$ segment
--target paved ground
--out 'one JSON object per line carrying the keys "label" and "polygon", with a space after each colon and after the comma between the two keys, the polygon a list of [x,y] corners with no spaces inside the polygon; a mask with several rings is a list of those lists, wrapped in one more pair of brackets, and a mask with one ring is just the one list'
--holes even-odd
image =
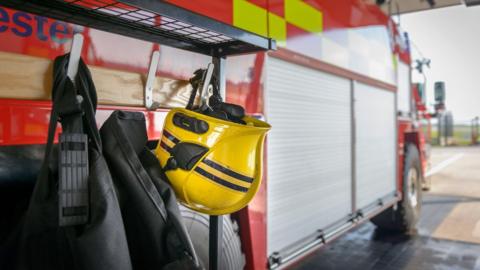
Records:
{"label": "paved ground", "polygon": [[294,267],[298,269],[335,269],[364,270],[368,269],[391,270],[431,270],[480,269],[480,147],[459,148],[433,148],[432,153],[430,176],[432,181],[432,188],[430,192],[424,193],[422,217],[418,225],[418,231],[409,236],[401,235],[393,235],[376,230],[374,225],[367,223],[310,256]]}

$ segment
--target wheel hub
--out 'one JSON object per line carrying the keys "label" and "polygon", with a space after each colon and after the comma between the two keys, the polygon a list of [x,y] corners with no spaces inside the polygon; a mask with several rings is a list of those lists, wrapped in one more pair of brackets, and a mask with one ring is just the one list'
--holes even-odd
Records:
{"label": "wheel hub", "polygon": [[417,189],[418,181],[418,173],[416,169],[417,168],[410,168],[407,179],[408,190],[407,193],[410,203],[413,207],[416,207],[418,203]]}

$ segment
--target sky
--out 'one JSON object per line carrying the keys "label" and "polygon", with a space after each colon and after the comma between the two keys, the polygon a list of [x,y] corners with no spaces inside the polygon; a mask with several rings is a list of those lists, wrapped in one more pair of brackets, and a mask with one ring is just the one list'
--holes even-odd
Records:
{"label": "sky", "polygon": [[446,91],[446,109],[452,111],[454,119],[456,123],[468,121],[476,116],[480,116],[480,6],[468,8],[462,5],[452,7],[436,9],[427,11],[402,15],[400,19],[401,28],[409,34],[410,39],[413,43],[412,48],[414,57],[419,54],[414,50],[418,49],[424,57],[431,59],[431,68],[426,70],[427,80],[427,104],[433,104],[433,85],[435,81],[445,81]]}

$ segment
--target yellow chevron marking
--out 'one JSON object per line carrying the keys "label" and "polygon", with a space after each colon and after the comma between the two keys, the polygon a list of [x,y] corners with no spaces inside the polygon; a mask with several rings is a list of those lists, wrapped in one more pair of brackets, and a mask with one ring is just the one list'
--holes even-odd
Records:
{"label": "yellow chevron marking", "polygon": [[243,29],[266,37],[270,37],[276,40],[278,46],[286,47],[287,33],[287,22],[303,30],[316,34],[322,32],[323,28],[323,17],[322,12],[314,8],[301,0],[284,0],[285,19],[260,7],[246,0],[233,0],[233,25]]}
{"label": "yellow chevron marking", "polygon": [[285,17],[286,21],[304,30],[314,33],[318,33],[322,32],[323,28],[323,17],[322,12],[316,9],[300,0],[284,0],[285,8]]}
{"label": "yellow chevron marking", "polygon": [[264,36],[268,36],[267,17],[267,10],[266,10],[251,3],[246,0],[233,0],[233,22],[234,26],[238,27],[251,32]]}
{"label": "yellow chevron marking", "polygon": [[286,23],[285,19],[272,13],[268,13],[269,25],[269,36],[277,41],[277,46],[285,47],[286,45],[287,33],[286,27]]}

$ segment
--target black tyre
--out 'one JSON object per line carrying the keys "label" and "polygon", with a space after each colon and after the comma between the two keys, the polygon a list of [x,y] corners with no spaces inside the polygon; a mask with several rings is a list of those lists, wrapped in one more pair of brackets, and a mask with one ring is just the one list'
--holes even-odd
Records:
{"label": "black tyre", "polygon": [[404,162],[403,179],[403,186],[402,190],[403,196],[402,200],[394,207],[387,209],[382,213],[375,217],[371,220],[376,226],[382,229],[392,230],[402,232],[408,232],[413,229],[418,221],[421,212],[422,192],[422,177],[419,153],[414,144],[407,144],[406,149]]}
{"label": "black tyre", "polygon": [[[184,223],[191,238],[196,252],[201,264],[204,269],[209,269],[209,216],[202,214],[181,206],[181,213],[184,219]],[[219,269],[226,270],[239,270],[244,268],[245,264],[245,258],[241,250],[241,244],[238,232],[238,224],[232,220],[228,214],[223,219],[223,244],[221,260]]]}

